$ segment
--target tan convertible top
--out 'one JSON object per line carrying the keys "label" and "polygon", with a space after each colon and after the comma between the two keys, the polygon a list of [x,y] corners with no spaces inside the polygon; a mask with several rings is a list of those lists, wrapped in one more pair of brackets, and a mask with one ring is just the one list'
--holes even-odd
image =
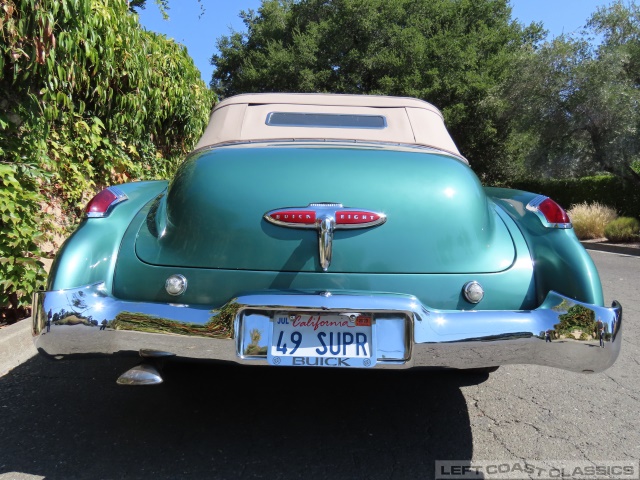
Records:
{"label": "tan convertible top", "polygon": [[243,94],[226,99],[215,106],[204,134],[195,149],[224,143],[275,140],[315,139],[324,140],[351,140],[427,146],[460,155],[444,124],[443,116],[436,107],[422,100],[411,98],[363,95],[271,93],[261,94]]}

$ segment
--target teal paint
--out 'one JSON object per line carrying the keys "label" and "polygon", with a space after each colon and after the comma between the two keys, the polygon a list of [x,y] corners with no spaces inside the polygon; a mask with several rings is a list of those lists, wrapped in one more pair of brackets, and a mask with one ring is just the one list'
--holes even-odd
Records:
{"label": "teal paint", "polygon": [[387,222],[380,226],[357,230],[335,230],[330,271],[336,273],[482,273],[504,271],[514,262],[515,252],[508,229],[492,209],[474,173],[456,158],[422,149],[399,151],[391,148],[230,147],[215,149],[187,159],[170,185],[168,194],[160,203],[156,217],[166,209],[166,219],[142,222],[135,251],[143,261],[154,265],[298,272],[319,272],[317,231],[284,228],[270,224],[261,218],[266,211],[287,207],[306,207],[309,203],[332,202],[387,214]]}
{"label": "teal paint", "polygon": [[167,181],[153,181],[124,184],[118,186],[129,198],[115,207],[108,217],[84,219],[77,229],[62,245],[52,265],[48,281],[47,290],[55,290],[66,289],[101,282],[106,282],[107,287],[111,287],[114,268],[123,235],[140,209],[167,188]]}
{"label": "teal paint", "polygon": [[547,293],[553,290],[580,301],[604,307],[604,301],[600,279],[592,259],[580,243],[572,229],[546,229],[535,214],[527,210],[526,206],[537,194],[515,190],[494,188],[485,188],[487,192],[501,208],[515,220],[527,243],[535,266],[538,303],[542,302]]}

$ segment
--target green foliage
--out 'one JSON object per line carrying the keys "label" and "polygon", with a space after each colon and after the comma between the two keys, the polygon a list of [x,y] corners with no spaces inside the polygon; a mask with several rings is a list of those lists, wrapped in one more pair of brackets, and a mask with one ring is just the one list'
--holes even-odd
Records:
{"label": "green foliage", "polygon": [[89,196],[106,184],[167,176],[173,171],[184,154],[192,148],[206,125],[215,96],[206,87],[185,48],[164,37],[141,29],[136,15],[129,13],[126,0],[3,0],[0,4],[0,161],[2,175],[0,252],[3,258],[0,273],[0,306],[6,303],[7,295],[17,292],[21,305],[29,302],[29,293],[43,282],[42,266],[33,258],[39,255],[38,246],[47,218],[43,211],[46,204],[58,205],[67,217],[79,212]]}
{"label": "green foliage", "polygon": [[43,160],[42,150],[47,146],[44,138],[45,126],[43,121],[34,121],[31,125],[15,123],[17,119],[29,113],[19,108],[18,112],[0,124],[0,307],[8,305],[14,308],[26,305],[33,292],[44,280],[43,264],[37,259],[40,255],[39,244],[48,225],[42,213],[41,204],[43,198],[40,192],[41,187],[50,180],[51,174],[42,169],[41,164]]}
{"label": "green foliage", "polygon": [[555,330],[558,335],[571,335],[575,330],[582,331],[582,334],[595,335],[597,326],[594,311],[581,305],[573,305],[565,314],[559,315],[560,323],[555,325]]}
{"label": "green foliage", "polygon": [[[162,15],[164,20],[169,20],[168,9],[169,11],[169,0],[155,0],[156,5]],[[130,12],[136,12],[140,10],[144,10],[146,7],[146,0],[128,0],[128,4]],[[200,6],[200,12],[199,19],[205,13],[205,9],[202,0],[197,0]]]}
{"label": "green foliage", "polygon": [[541,178],[507,182],[507,186],[518,189],[543,194],[552,198],[565,208],[581,203],[598,203],[609,206],[622,215],[640,217],[640,191],[636,185],[619,177],[608,175],[577,178],[549,179]]}
{"label": "green foliage", "polygon": [[0,305],[11,304],[14,308],[18,306],[22,297],[30,297],[37,286],[45,280],[41,262],[35,257],[39,254],[38,241],[41,237],[42,217],[38,204],[41,195],[37,194],[41,171],[33,165],[18,161],[0,163]]}
{"label": "green foliage", "polygon": [[609,241],[616,242],[632,242],[640,240],[640,222],[636,218],[628,217],[619,217],[608,224],[603,232]]}
{"label": "green foliage", "polygon": [[213,55],[212,62],[215,67],[211,84],[217,93],[224,97],[240,93],[280,91],[295,92],[318,92],[409,96],[427,100],[442,109],[449,128],[462,153],[469,158],[475,170],[486,176],[499,175],[497,163],[506,164],[502,129],[492,110],[485,107],[483,100],[509,69],[511,57],[525,44],[540,37],[540,26],[534,25],[525,30],[510,18],[510,9],[506,0],[337,0],[263,0],[260,10],[240,13],[249,33],[235,32],[218,40],[219,55]]}
{"label": "green foliage", "polygon": [[[511,141],[522,146],[521,151],[531,169],[544,172],[546,176],[564,177],[592,175],[602,171],[628,177],[640,184],[640,174],[631,167],[640,157],[640,138],[638,134],[640,118],[640,7],[633,2],[616,1],[608,7],[599,9],[588,22],[588,28],[582,35],[558,37],[534,49],[523,50],[518,60],[499,90],[492,99],[520,138],[513,136]],[[595,48],[592,39],[594,34],[601,35],[604,41]],[[528,145],[521,145],[522,135],[529,140]]]}
{"label": "green foliage", "polygon": [[[146,8],[146,0],[128,0],[128,6],[130,11],[134,12],[138,10],[142,10]],[[165,19],[168,19],[167,13],[166,13],[169,8],[169,0],[154,0],[157,6]]]}

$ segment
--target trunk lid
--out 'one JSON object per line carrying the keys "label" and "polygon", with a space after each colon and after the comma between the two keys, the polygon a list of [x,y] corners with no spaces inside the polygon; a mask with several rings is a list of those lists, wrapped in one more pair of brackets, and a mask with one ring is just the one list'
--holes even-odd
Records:
{"label": "trunk lid", "polygon": [[383,213],[388,217],[386,223],[375,227],[334,231],[330,272],[357,273],[484,273],[501,271],[510,267],[515,257],[514,245],[508,230],[493,209],[475,175],[468,166],[451,156],[419,148],[302,144],[250,145],[219,147],[193,155],[180,167],[165,196],[159,199],[140,229],[136,243],[136,253],[142,261],[154,265],[227,269],[321,272],[317,230],[285,228],[263,220],[264,213],[277,209],[302,207],[321,202],[339,203],[347,207]]}

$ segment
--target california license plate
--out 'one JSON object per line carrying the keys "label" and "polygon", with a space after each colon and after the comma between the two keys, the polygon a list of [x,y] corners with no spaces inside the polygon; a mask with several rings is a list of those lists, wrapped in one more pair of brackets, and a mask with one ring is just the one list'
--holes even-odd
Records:
{"label": "california license plate", "polygon": [[272,318],[272,333],[267,356],[269,364],[281,366],[312,366],[370,368],[376,364],[376,357],[374,336],[375,328],[371,315],[357,314],[301,314],[279,313]]}

